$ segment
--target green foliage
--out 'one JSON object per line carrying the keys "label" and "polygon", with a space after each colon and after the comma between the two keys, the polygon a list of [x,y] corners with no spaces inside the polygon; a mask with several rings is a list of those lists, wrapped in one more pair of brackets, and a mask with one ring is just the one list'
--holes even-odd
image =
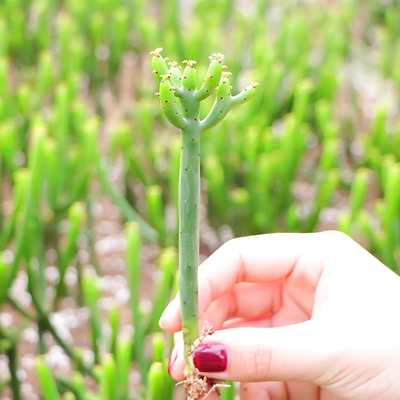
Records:
{"label": "green foliage", "polygon": [[[165,115],[159,107],[158,86],[149,70],[158,70],[158,81],[172,68],[160,100],[173,96],[170,86],[187,90],[197,84],[200,120],[208,118],[201,146],[201,253],[206,256],[230,237],[276,231],[304,232],[325,229],[339,229],[354,237],[394,271],[399,272],[400,250],[400,137],[399,96],[400,80],[399,1],[332,2],[328,4],[303,1],[257,1],[245,3],[222,0],[193,2],[193,9],[181,9],[177,1],[75,0],[5,0],[0,3],[0,168],[1,172],[0,211],[0,354],[8,363],[9,374],[0,378],[0,395],[20,400],[22,359],[16,348],[26,344],[26,327],[37,331],[37,369],[28,373],[27,382],[41,381],[42,397],[87,400],[110,398],[138,400],[157,395],[157,379],[163,382],[167,399],[171,398],[175,386],[166,373],[171,337],[151,336],[160,330],[156,323],[164,306],[176,292],[178,180],[180,145],[176,129],[166,122],[166,117],[181,123],[185,110]],[[56,323],[59,313],[69,308],[92,314],[70,339]],[[125,276],[130,297],[125,303],[106,303],[111,290],[104,275]],[[254,99],[243,107],[234,107],[222,122],[219,117],[227,110],[226,94],[233,101],[242,102],[247,94],[235,92],[247,85],[251,78],[259,82]],[[225,71],[215,56],[208,65],[189,65],[191,60],[203,60],[219,51],[225,54],[231,73],[217,93],[211,90]],[[159,45],[174,59],[189,60],[184,64],[150,64],[149,52]],[[58,345],[71,364],[68,371],[50,367],[51,345]],[[107,218],[116,213],[117,234],[108,234]],[[115,236],[125,243],[110,255],[105,253]],[[225,398],[234,398],[229,389],[223,389]],[[194,68],[204,81],[196,81]],[[112,272],[104,267],[112,263]]]}
{"label": "green foliage", "polygon": [[59,400],[60,396],[57,389],[56,383],[52,375],[51,370],[44,360],[38,360],[36,363],[36,368],[38,375],[43,395],[44,400]]}

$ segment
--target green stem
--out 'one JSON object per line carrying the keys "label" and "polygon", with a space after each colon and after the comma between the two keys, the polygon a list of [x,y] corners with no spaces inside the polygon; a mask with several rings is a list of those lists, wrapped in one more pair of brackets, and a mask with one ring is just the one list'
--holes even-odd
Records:
{"label": "green stem", "polygon": [[[1,209],[0,210],[0,231],[3,231],[3,213]],[[1,154],[0,155],[0,176],[2,176],[2,158],[3,158]],[[3,204],[2,199],[3,196],[1,184],[0,187],[0,204]]]}
{"label": "green stem", "polygon": [[44,326],[52,335],[58,344],[62,347],[65,352],[73,361],[77,369],[83,372],[96,379],[95,375],[90,367],[86,367],[76,355],[72,347],[69,346],[59,335],[51,323],[49,319],[47,314],[40,312],[42,318],[42,322]]}
{"label": "green stem", "polygon": [[[249,100],[254,94],[257,83],[253,82],[236,96],[231,96],[230,89],[229,72],[222,73],[222,54],[214,54],[202,86],[197,91],[197,78],[194,66],[196,62],[192,60],[185,60],[186,66],[182,75],[174,62],[169,70],[160,52],[163,48],[158,48],[152,52],[153,56],[152,61],[153,71],[159,83],[159,97],[162,110],[169,122],[181,130],[182,143],[181,152],[179,182],[179,286],[182,328],[185,348],[185,376],[192,376],[194,367],[189,351],[199,334],[198,317],[198,279],[197,275],[199,258],[199,219],[200,197],[200,140],[202,132],[213,127],[223,119],[233,105],[239,105]],[[200,121],[200,102],[213,93],[216,88],[216,98],[210,114]],[[176,103],[179,98],[180,106]]]}
{"label": "green stem", "polygon": [[26,311],[26,310],[19,306],[17,302],[13,299],[7,295],[7,297],[6,298],[8,303],[17,311],[23,316],[31,321],[35,322],[37,321],[37,317],[34,315]]}
{"label": "green stem", "polygon": [[44,308],[38,300],[34,292],[31,292],[32,298],[32,302],[36,310],[38,315],[37,320],[38,325],[42,327],[42,329],[50,332],[54,338],[57,343],[62,347],[65,352],[71,359],[75,365],[77,369],[83,372],[96,379],[92,370],[92,368],[85,366],[82,361],[77,355],[73,348],[68,345],[61,337],[56,330],[52,324],[47,313]]}
{"label": "green stem", "polygon": [[14,400],[18,400],[21,398],[20,395],[20,383],[18,378],[17,377],[18,364],[17,363],[17,351],[16,344],[13,344],[11,348],[7,351],[7,355],[9,359],[9,366],[11,377],[11,386],[13,394],[13,398]]}
{"label": "green stem", "polygon": [[132,315],[132,319],[134,326],[134,334],[133,339],[134,343],[133,347],[134,353],[139,365],[142,375],[142,379],[146,386],[148,367],[145,356],[143,343],[144,343],[143,319],[141,315],[139,306],[140,300],[139,289],[140,291],[140,256],[141,242],[140,227],[138,223],[134,222],[126,223],[127,250],[126,251],[126,266],[131,296],[130,300]]}
{"label": "green stem", "polygon": [[[182,145],[180,167],[179,194],[179,268],[180,272],[179,285],[181,308],[182,329],[184,338],[185,350],[189,349],[198,336],[199,331],[198,326],[198,287],[197,272],[199,257],[199,217],[200,195],[200,142],[201,130],[197,124],[188,127],[182,130]],[[185,373],[189,374],[191,370],[187,355],[185,358]]]}
{"label": "green stem", "polygon": [[107,171],[102,164],[99,156],[97,156],[97,166],[98,176],[101,182],[103,188],[106,193],[120,210],[125,217],[128,221],[137,221],[140,225],[142,235],[151,241],[156,241],[158,237],[158,233],[145,222],[137,213],[128,202],[124,196],[115,189],[108,175]]}
{"label": "green stem", "polygon": [[[17,358],[17,354],[18,336],[14,330],[12,333],[4,330],[2,326],[0,326],[0,339],[6,339],[9,344],[8,345],[5,352],[9,360],[9,365],[10,377],[9,382],[13,395],[13,399],[18,400],[21,398],[20,393],[20,382],[17,376],[18,366]],[[2,381],[0,385],[1,386]]]}
{"label": "green stem", "polygon": [[[90,250],[90,261],[91,265],[93,265],[97,274],[99,275],[100,268],[98,260],[96,254],[95,250],[94,227],[95,222],[93,216],[91,212],[87,212],[87,231],[86,235],[88,239],[88,246]],[[91,209],[93,202],[90,196],[86,199],[86,206],[87,210],[91,210]],[[79,268],[78,271],[79,273]]]}

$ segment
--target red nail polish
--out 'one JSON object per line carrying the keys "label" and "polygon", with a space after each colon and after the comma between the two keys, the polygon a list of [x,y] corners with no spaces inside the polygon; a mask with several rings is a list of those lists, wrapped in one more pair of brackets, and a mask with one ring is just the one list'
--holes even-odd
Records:
{"label": "red nail polish", "polygon": [[168,374],[171,375],[170,372],[170,370],[172,366],[176,360],[178,355],[177,347],[175,346],[174,346],[171,352],[170,358],[169,359],[168,370]]}
{"label": "red nail polish", "polygon": [[193,361],[195,366],[199,371],[206,372],[221,372],[225,370],[227,366],[228,353],[226,348],[220,344],[212,343],[203,343],[198,346],[194,352],[193,357]]}

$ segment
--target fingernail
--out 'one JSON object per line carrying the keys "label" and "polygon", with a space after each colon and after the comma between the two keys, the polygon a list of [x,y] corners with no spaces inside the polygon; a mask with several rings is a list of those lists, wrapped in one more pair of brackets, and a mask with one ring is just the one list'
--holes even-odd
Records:
{"label": "fingernail", "polygon": [[170,358],[169,359],[168,370],[168,374],[171,375],[170,372],[170,370],[172,366],[176,360],[178,355],[177,347],[175,346],[174,346],[171,352]]}
{"label": "fingernail", "polygon": [[198,346],[194,352],[193,357],[193,361],[195,366],[199,371],[206,372],[221,372],[225,370],[227,366],[228,353],[226,348],[220,344],[212,343],[203,343]]}

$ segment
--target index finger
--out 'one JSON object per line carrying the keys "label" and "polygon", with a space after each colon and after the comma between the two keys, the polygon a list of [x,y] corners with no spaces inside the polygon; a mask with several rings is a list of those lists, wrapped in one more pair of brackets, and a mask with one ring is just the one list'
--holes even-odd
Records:
{"label": "index finger", "polygon": [[[242,282],[261,283],[270,283],[277,282],[294,273],[295,269],[300,274],[304,274],[306,279],[316,286],[322,270],[318,249],[318,240],[317,236],[322,234],[313,233],[307,234],[285,233],[276,233],[233,239],[222,246],[205,261],[199,268],[199,315],[203,314],[213,302],[228,292],[237,284]],[[168,306],[160,320],[160,324],[163,329],[173,332],[179,331],[181,327],[179,301],[176,297]],[[303,268],[307,263],[307,269]],[[310,251],[311,246],[314,251]]]}

